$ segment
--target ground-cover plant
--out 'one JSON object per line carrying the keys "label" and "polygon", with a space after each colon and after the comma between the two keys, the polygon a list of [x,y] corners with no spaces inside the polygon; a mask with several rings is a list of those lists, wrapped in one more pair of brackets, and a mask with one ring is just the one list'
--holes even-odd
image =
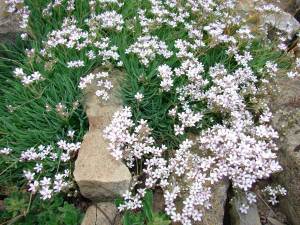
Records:
{"label": "ground-cover plant", "polygon": [[[238,1],[230,0],[199,1],[187,0],[173,1],[143,0],[99,0],[95,1],[75,0],[40,1],[34,0],[7,0],[8,10],[19,15],[23,42],[17,42],[17,47],[6,45],[1,49],[0,130],[0,185],[10,197],[6,201],[9,208],[3,218],[7,220],[12,217],[22,219],[20,223],[35,224],[59,212],[63,213],[50,223],[74,224],[79,222],[76,209],[63,200],[61,196],[66,200],[66,192],[76,194],[76,186],[72,181],[73,163],[82,138],[88,127],[82,104],[82,90],[93,82],[97,82],[96,94],[102,102],[109,98],[111,72],[116,66],[126,74],[122,79],[120,96],[123,100],[124,109],[116,113],[111,124],[104,131],[104,136],[110,143],[109,149],[114,157],[125,162],[135,176],[130,192],[125,195],[123,204],[118,205],[120,210],[127,210],[124,216],[124,225],[132,219],[155,224],[147,205],[149,193],[145,190],[160,187],[164,191],[165,203],[165,212],[173,221],[188,225],[200,220],[210,206],[211,188],[225,178],[229,178],[235,188],[248,194],[256,183],[281,169],[276,159],[277,147],[275,141],[279,136],[269,123],[272,116],[265,98],[272,93],[272,85],[281,74],[297,77],[297,67],[285,52],[287,39],[282,31],[272,42],[266,37],[267,28],[263,27],[257,33],[248,21],[248,15],[239,12]],[[260,14],[278,12],[278,7],[259,1],[255,9]],[[92,72],[97,66],[102,70],[97,73]],[[12,186],[17,186],[13,195],[10,190]],[[37,214],[38,219],[34,221],[32,215]],[[182,207],[175,205],[180,200]],[[69,213],[75,220],[70,221]]]}
{"label": "ground-cover plant", "polygon": [[[149,190],[147,190],[142,200],[142,206],[140,211],[126,211],[123,216],[122,219],[122,224],[127,225],[140,225],[144,224],[155,225],[168,225],[172,222],[169,220],[167,215],[161,212],[155,212],[153,208],[153,192]],[[115,200],[116,205],[118,206],[124,203],[124,199],[119,199]]]}

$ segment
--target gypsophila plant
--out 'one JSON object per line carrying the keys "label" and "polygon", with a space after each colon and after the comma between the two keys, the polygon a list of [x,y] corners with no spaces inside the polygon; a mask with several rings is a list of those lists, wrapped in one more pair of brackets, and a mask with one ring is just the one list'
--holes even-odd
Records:
{"label": "gypsophila plant", "polygon": [[[272,94],[277,78],[283,75],[296,80],[299,76],[299,58],[295,62],[286,53],[288,40],[292,36],[290,27],[277,31],[272,40],[268,39],[268,27],[275,25],[269,22],[259,27],[251,23],[253,16],[279,13],[282,9],[263,1],[253,1],[254,5],[251,15],[241,10],[238,0],[88,0],[44,0],[6,0],[8,13],[16,13],[22,32],[23,46],[15,57],[8,48],[1,49],[1,76],[0,133],[1,174],[5,175],[0,184],[8,190],[16,184],[18,192],[25,190],[35,198],[23,197],[29,204],[24,214],[24,202],[20,200],[8,214],[13,217],[17,213],[30,217],[29,209],[37,210],[36,204],[60,205],[62,214],[77,211],[58,200],[58,196],[67,196],[77,192],[71,174],[83,134],[87,131],[87,120],[82,107],[82,94],[92,89],[101,101],[108,100],[112,89],[113,69],[117,67],[123,72],[120,95],[125,106],[114,115],[111,123],[103,131],[104,138],[109,142],[108,150],[116,160],[123,160],[134,175],[133,183],[118,208],[129,213],[144,207],[148,189],[162,188],[165,201],[165,212],[173,222],[189,225],[201,220],[211,205],[212,188],[224,179],[229,179],[235,189],[246,193],[248,203],[242,206],[240,211],[245,214],[250,206],[257,200],[251,190],[260,180],[265,179],[282,169],[277,160],[277,144],[278,134],[271,125],[272,114],[266,97]],[[148,223],[153,222],[152,218],[147,218]],[[13,56],[13,60],[5,59]]]}

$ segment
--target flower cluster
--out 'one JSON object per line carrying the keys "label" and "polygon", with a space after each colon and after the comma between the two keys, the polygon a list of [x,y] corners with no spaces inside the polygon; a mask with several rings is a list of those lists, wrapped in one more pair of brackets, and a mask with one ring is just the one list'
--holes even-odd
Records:
{"label": "flower cluster", "polygon": [[94,25],[91,23],[96,23],[94,29],[98,27],[96,26],[100,26],[100,28],[111,29],[116,29],[117,31],[121,31],[123,27],[124,21],[122,15],[119,14],[115,11],[106,11],[98,15],[92,15],[90,19],[88,21],[88,25],[89,23],[90,27]]}
{"label": "flower cluster", "polygon": [[175,135],[182,135],[184,131],[185,128],[190,127],[195,127],[198,122],[203,118],[203,115],[199,112],[195,112],[192,110],[186,104],[183,108],[183,111],[177,114],[178,119],[181,125],[179,125],[175,124],[174,127]]}
{"label": "flower cluster", "polygon": [[41,145],[36,148],[30,148],[22,152],[20,157],[20,161],[30,161],[50,159],[54,160],[60,158],[61,161],[65,162],[69,161],[72,156],[79,150],[80,146],[80,142],[74,143],[67,143],[66,141],[62,140],[58,142],[57,141],[57,146],[59,150],[60,151],[55,151],[53,150],[57,150],[50,145],[46,145],[48,146]]}
{"label": "flower cluster", "polygon": [[[173,28],[177,27],[180,23],[184,23],[186,19],[190,16],[190,13],[186,10],[179,4],[172,0],[169,0],[165,2],[156,0],[149,0],[151,8],[147,11],[144,9],[138,9],[138,16],[139,22],[143,29],[141,30],[145,33],[147,33],[151,30],[149,29],[153,29],[158,26],[165,25],[170,26]],[[146,16],[146,12],[152,16],[149,17]]]}
{"label": "flower cluster", "polygon": [[172,56],[172,52],[168,50],[168,48],[165,42],[159,40],[158,36],[154,36],[146,35],[147,36],[142,36],[138,38],[136,42],[127,49],[126,50],[126,54],[132,53],[137,55],[143,65],[148,66],[151,61],[158,55],[160,55],[164,57],[165,58],[169,58]]}
{"label": "flower cluster", "polygon": [[67,18],[63,21],[62,28],[59,30],[55,30],[50,33],[49,32],[48,39],[45,43],[45,48],[47,49],[51,48],[55,48],[58,46],[63,46],[67,48],[73,48],[79,50],[80,50],[85,47],[89,44],[91,43],[88,32],[76,26],[76,19],[71,17],[72,18]]}
{"label": "flower cluster", "polygon": [[[30,169],[23,170],[23,174],[26,179],[28,183],[28,191],[33,194],[40,193],[40,198],[44,200],[52,198],[55,193],[62,192],[67,192],[73,185],[70,171],[67,169],[63,170],[63,172],[58,172],[63,168],[63,164],[68,162],[71,158],[75,156],[80,147],[81,142],[74,143],[70,143],[64,140],[60,140],[55,146],[49,145],[41,145],[36,148],[31,148],[26,150],[22,152],[20,157],[20,161],[29,165],[35,165]],[[56,173],[50,176],[48,170],[52,170],[53,162],[57,166]]]}
{"label": "flower cluster", "polygon": [[173,85],[173,81],[172,76],[173,78],[173,72],[171,68],[167,65],[162,65],[158,67],[158,74],[159,76],[162,80],[160,85],[164,91],[170,91]]}
{"label": "flower cluster", "polygon": [[286,196],[287,194],[287,192],[285,188],[280,185],[278,185],[274,187],[268,185],[263,191],[269,196],[268,202],[269,202],[273,205],[277,205],[275,204],[279,203],[278,198],[280,196]]}
{"label": "flower cluster", "polygon": [[35,169],[36,173],[34,171],[33,173],[28,170],[24,170],[24,176],[28,181],[29,186],[28,191],[29,191],[33,194],[39,193],[41,197],[42,200],[51,199],[54,193],[58,193],[59,192],[64,191],[69,188],[73,184],[69,182],[68,183],[69,171],[65,169],[64,173],[57,173],[53,180],[49,177],[43,177],[43,179],[37,180],[35,179],[35,175],[40,173],[42,170],[42,166],[39,164],[37,164],[34,169]]}
{"label": "flower cluster", "polygon": [[[272,114],[263,98],[267,93],[270,82],[274,80],[280,71],[279,67],[273,59],[262,65],[254,65],[258,53],[253,50],[258,33],[247,23],[249,15],[240,11],[237,0],[188,0],[184,1],[168,0],[152,0],[142,1],[127,12],[127,2],[120,0],[89,0],[88,5],[90,14],[78,19],[75,1],[54,0],[42,10],[46,20],[58,9],[63,8],[68,12],[58,29],[50,31],[45,38],[40,53],[44,60],[56,62],[56,58],[62,54],[68,55],[65,65],[73,71],[93,65],[102,65],[107,72],[113,66],[123,66],[124,53],[130,58],[126,64],[125,70],[129,67],[139,71],[136,67],[137,59],[141,64],[141,70],[147,74],[151,69],[151,79],[160,82],[159,95],[173,97],[168,114],[172,119],[169,126],[178,143],[168,149],[162,139],[156,141],[147,120],[136,118],[130,107],[125,107],[114,115],[110,125],[101,133],[109,143],[108,149],[117,160],[124,160],[129,168],[137,170],[136,175],[144,174],[142,181],[138,179],[134,180],[130,191],[124,195],[125,203],[118,208],[122,210],[140,208],[147,188],[161,187],[164,193],[166,212],[173,221],[188,225],[201,220],[206,210],[211,207],[210,199],[213,194],[213,186],[225,179],[230,179],[234,188],[246,194],[247,203],[240,208],[241,213],[246,213],[250,205],[256,202],[256,196],[249,191],[259,180],[264,179],[281,170],[276,158],[277,147],[275,141],[279,136],[270,124]],[[19,160],[35,165],[30,169],[24,170],[24,175],[28,182],[29,191],[40,194],[42,199],[50,199],[55,192],[64,191],[70,187],[70,172],[58,168],[55,175],[46,174],[49,161],[65,164],[73,158],[80,147],[80,143],[70,143],[62,139],[54,146],[41,146],[23,151]],[[88,73],[82,77],[78,86],[81,90],[92,91],[103,100],[107,100],[113,86],[108,72]],[[6,0],[10,12],[19,11],[23,16],[22,28],[26,28],[29,17],[28,7],[18,7],[24,4],[24,0]],[[39,71],[29,75],[25,74],[22,68],[16,68],[14,74],[23,84],[28,85],[43,78]],[[255,0],[253,10],[260,14],[279,13],[278,7]],[[139,87],[139,91],[132,94],[136,103],[143,108],[144,96],[151,98],[143,87]],[[59,102],[55,107],[56,112],[63,117],[70,115],[65,104]],[[276,40],[275,46],[282,51],[287,49],[287,37],[283,36]],[[284,193],[283,189],[269,189],[265,190],[270,194],[272,203],[277,201],[276,195]],[[289,78],[299,77],[300,60],[297,59],[295,69],[286,73]],[[261,45],[267,43],[266,27],[259,27],[259,37],[263,37]],[[0,154],[9,155],[12,149],[2,148]],[[34,59],[35,49],[28,51],[27,57]],[[67,136],[74,138],[74,131],[69,131]],[[69,58],[69,52],[76,56],[79,58]],[[51,110],[50,106],[46,105],[47,111]],[[124,48],[129,40],[129,47]],[[136,162],[143,164],[142,168]],[[131,71],[126,71],[131,76]]]}
{"label": "flower cluster", "polygon": [[[154,146],[154,139],[150,136],[151,130],[145,120],[140,120],[138,126],[134,127],[135,124],[132,120],[132,113],[130,108],[126,107],[121,110],[115,113],[112,120],[110,125],[103,130],[103,135],[110,143],[108,148],[113,156],[117,159],[125,158],[126,162],[129,167],[133,167],[135,159],[141,159],[143,156],[148,154],[161,155],[164,150],[165,150],[165,146],[158,148]],[[130,133],[130,130],[134,128],[133,133]]]}
{"label": "flower cluster", "polygon": [[75,61],[71,61],[67,63],[67,67],[70,68],[77,68],[84,67],[84,61],[82,60],[77,60]]}
{"label": "flower cluster", "polygon": [[32,75],[27,75],[22,68],[15,68],[14,72],[13,72],[16,78],[20,79],[23,85],[29,85],[37,81],[43,80],[43,78],[40,72],[37,71],[31,74]]}
{"label": "flower cluster", "polygon": [[110,75],[106,72],[101,72],[94,74],[95,73],[91,73],[86,76],[81,78],[79,85],[79,88],[82,89],[82,90],[87,88],[95,83],[97,85],[94,85],[97,89],[95,93],[98,97],[101,97],[101,99],[107,101],[109,98],[109,92],[113,87],[112,82],[107,79],[109,76]]}
{"label": "flower cluster", "polygon": [[239,209],[240,212],[244,214],[247,214],[250,207],[250,205],[251,205],[257,202],[256,195],[255,193],[251,192],[247,192],[246,195],[246,202],[241,205]]}
{"label": "flower cluster", "polygon": [[[99,22],[95,21],[93,23],[93,17],[85,21],[89,28],[88,32],[78,27],[76,19],[73,17],[66,17],[63,22],[61,29],[52,31],[48,36],[47,40],[44,44],[44,49],[41,50],[41,55],[46,56],[50,58],[54,58],[55,51],[53,52],[50,50],[54,50],[59,47],[63,48],[72,49],[80,52],[83,51],[88,59],[88,60],[101,59],[101,64],[104,65],[109,63],[112,61],[117,62],[118,67],[119,66],[123,65],[119,58],[120,57],[117,51],[118,48],[114,45],[111,45],[109,37],[102,37],[97,38],[95,31],[101,29],[97,26]],[[77,60],[75,61],[71,61],[67,63],[67,67],[72,68],[76,68],[84,66],[84,62],[81,60]],[[109,27],[109,25],[107,24],[104,26]]]}
{"label": "flower cluster", "polygon": [[10,148],[3,148],[1,149],[0,150],[0,155],[9,155],[12,151],[12,149]]}

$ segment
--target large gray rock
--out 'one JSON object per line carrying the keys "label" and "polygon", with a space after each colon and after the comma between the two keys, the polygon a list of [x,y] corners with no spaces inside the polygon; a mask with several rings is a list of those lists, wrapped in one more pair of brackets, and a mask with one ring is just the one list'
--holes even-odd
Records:
{"label": "large gray rock", "polygon": [[119,99],[115,94],[118,86],[116,81],[114,81],[114,87],[112,97],[105,103],[99,101],[98,97],[95,94],[94,90],[88,91],[86,94],[86,111],[89,122],[89,132],[84,137],[75,165],[74,176],[77,183],[83,196],[96,202],[109,200],[113,200],[118,196],[122,195],[128,190],[131,180],[131,175],[128,168],[121,161],[117,161],[110,153],[107,149],[108,145],[107,141],[103,138],[102,131],[110,122],[114,113],[121,108],[121,103]]}
{"label": "large gray rock", "polygon": [[118,216],[118,212],[116,207],[113,203],[107,202],[103,202],[95,205],[90,206],[87,210],[84,218],[81,224],[82,225],[121,225],[120,221],[120,217]]}
{"label": "large gray rock", "polygon": [[279,160],[284,170],[279,175],[278,182],[284,186],[287,189],[288,195],[282,198],[280,202],[281,209],[285,213],[290,224],[299,225],[300,217],[300,144],[300,79],[289,79],[285,78],[280,80],[278,85],[280,92],[273,100],[272,103],[274,115],[273,124],[275,128],[279,131],[280,135],[279,145],[280,149],[279,154]]}
{"label": "large gray rock", "polygon": [[[231,208],[230,209],[230,217],[231,225],[261,225],[260,218],[258,213],[257,206],[256,204],[251,204],[250,206],[248,203],[246,198],[244,194],[238,193],[236,193],[232,199],[230,201]],[[248,212],[246,213],[242,213],[239,208],[244,204],[249,205],[249,206]]]}

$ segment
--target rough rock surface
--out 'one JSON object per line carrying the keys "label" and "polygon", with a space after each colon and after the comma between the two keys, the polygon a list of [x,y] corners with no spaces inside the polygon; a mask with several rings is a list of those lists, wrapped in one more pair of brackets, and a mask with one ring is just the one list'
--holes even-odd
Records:
{"label": "rough rock surface", "polygon": [[290,14],[286,12],[281,12],[279,13],[275,13],[269,14],[264,16],[261,21],[262,25],[267,24],[272,26],[273,27],[278,29],[279,30],[284,31],[291,35],[295,34],[300,28],[300,25],[298,21]]}
{"label": "rough rock surface", "polygon": [[4,0],[0,0],[0,41],[1,41],[7,40],[14,37],[16,33],[20,31],[17,18],[16,17],[16,16],[7,12],[7,7]]}
{"label": "rough rock surface", "polygon": [[300,6],[300,0],[280,0],[280,2],[278,3],[281,8],[285,11],[291,13],[293,15],[295,14],[297,10]]}
{"label": "rough rock surface", "polygon": [[213,225],[211,224],[218,225],[223,225],[224,215],[224,211],[226,203],[227,197],[227,193],[229,186],[229,181],[225,180],[213,188],[212,193],[213,193],[210,201],[212,205],[211,209],[207,210],[204,215],[201,223],[197,223],[197,225]]}
{"label": "rough rock surface", "polygon": [[[288,12],[293,15],[295,14],[297,10],[300,6],[300,0],[282,0],[276,1],[278,0],[270,1],[273,3],[271,4],[275,4],[278,6],[283,10],[286,12]],[[241,9],[248,11],[253,9],[254,4],[254,0],[240,0],[238,1]]]}
{"label": "rough rock surface", "polygon": [[272,101],[274,116],[273,124],[280,134],[279,147],[280,147],[279,156],[279,160],[284,170],[279,174],[279,183],[283,185],[287,189],[288,195],[281,200],[281,209],[286,214],[287,218],[291,224],[298,225],[300,220],[300,143],[300,79],[289,79],[285,78],[280,80],[279,85],[280,94]]}
{"label": "rough rock surface", "polygon": [[234,194],[236,195],[230,200],[231,209],[230,207],[230,217],[231,225],[261,225],[260,218],[258,213],[257,206],[256,204],[252,204],[250,205],[247,213],[245,214],[240,212],[240,207],[244,204],[248,204],[245,196],[239,193]]}
{"label": "rough rock surface", "polygon": [[[272,13],[261,15],[263,14],[258,14],[254,9],[254,1],[252,0],[239,0],[239,8],[246,13],[249,13],[250,16],[256,18],[251,20],[254,24],[253,25],[253,29],[257,29],[259,27],[263,27],[267,25],[268,25],[282,31],[286,32],[290,35],[292,36],[293,35],[300,29],[300,25],[298,21],[294,18],[295,11],[295,1],[286,0],[280,1],[280,2],[276,4],[281,7],[284,11],[276,13]],[[286,11],[288,12],[283,12]]]}
{"label": "rough rock surface", "polygon": [[87,210],[84,218],[81,224],[82,225],[121,225],[120,218],[116,207],[113,203],[107,202],[103,202],[95,205],[90,206]]}
{"label": "rough rock surface", "polygon": [[[78,185],[83,196],[96,202],[109,200],[113,200],[127,191],[129,187],[131,179],[131,175],[127,167],[120,161],[115,160],[111,155],[107,149],[108,144],[102,135],[102,131],[110,122],[114,113],[122,107],[119,98],[112,93],[111,99],[102,104],[92,90],[86,94],[86,111],[89,121],[90,128],[88,133],[84,137],[78,157],[75,163],[74,177]],[[115,87],[119,86],[114,82],[113,82]],[[113,93],[118,91],[114,88]]]}
{"label": "rough rock surface", "polygon": [[[210,200],[212,206],[211,209],[205,211],[201,222],[197,222],[192,225],[223,225],[224,216],[225,212],[225,208],[227,197],[227,193],[229,186],[229,180],[225,180],[214,186],[212,190],[212,196]],[[172,225],[181,225],[181,223],[172,223]]]}

